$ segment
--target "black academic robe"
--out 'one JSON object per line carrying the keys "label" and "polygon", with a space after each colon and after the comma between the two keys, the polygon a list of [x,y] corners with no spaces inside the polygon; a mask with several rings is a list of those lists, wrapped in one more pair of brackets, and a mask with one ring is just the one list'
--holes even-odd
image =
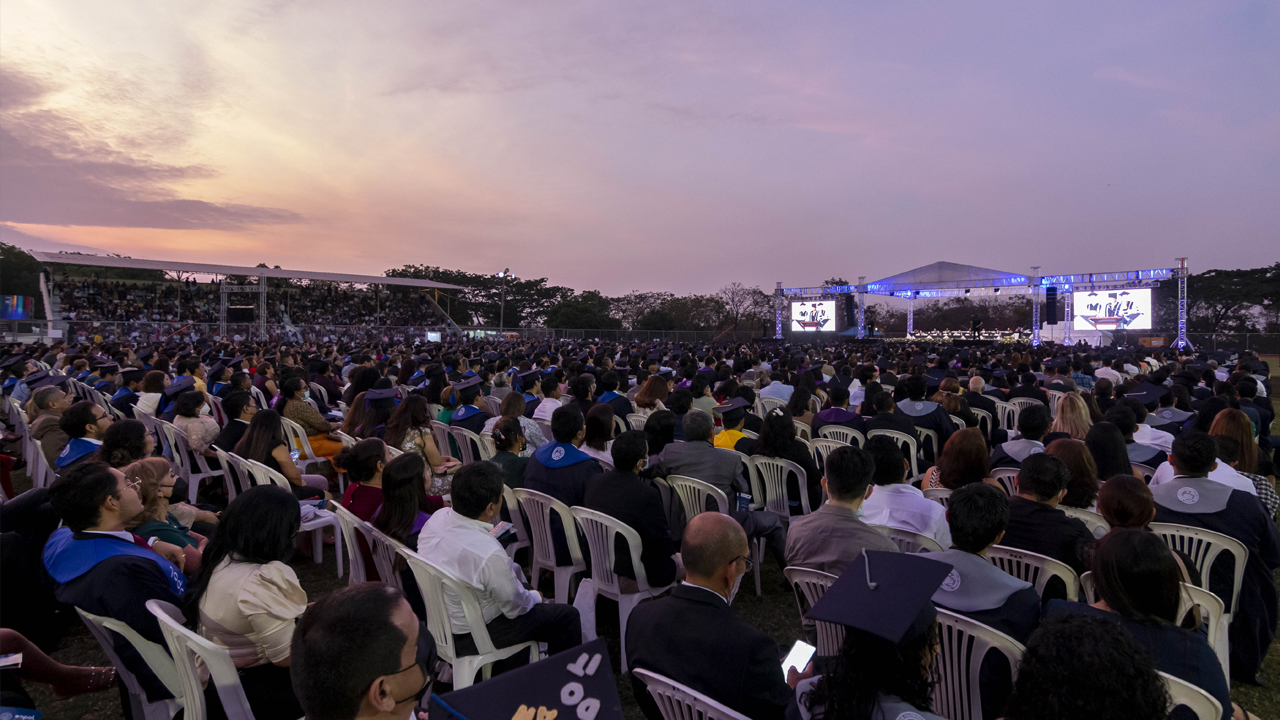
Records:
{"label": "black academic robe", "polygon": [[938,447],[932,449],[932,453],[925,456],[935,462],[942,448],[953,433],[959,429],[951,419],[950,414],[939,404],[925,400],[912,400],[908,399],[898,403],[898,413],[905,415],[917,427],[934,431],[938,437]]}
{"label": "black academic robe", "polygon": [[117,410],[124,414],[128,419],[133,419],[133,409],[139,398],[137,394],[127,389],[120,389],[114,393],[112,398],[109,404]]}
{"label": "black academic robe", "polygon": [[[1273,580],[1273,572],[1280,567],[1280,533],[1255,495],[1230,489],[1206,478],[1179,478],[1153,489],[1156,509],[1155,522],[1179,524],[1202,528],[1230,536],[1244,544],[1248,554],[1238,607],[1229,627],[1231,678],[1243,682],[1253,682],[1276,632],[1277,618],[1277,592]],[[1229,555],[1221,555],[1210,568],[1209,589],[1221,598],[1229,610],[1232,606],[1233,560]],[[1226,497],[1215,498],[1215,492]]]}
{"label": "black academic robe", "polygon": [[[449,425],[453,427],[460,427],[478,435],[480,435],[490,417],[486,412],[473,405],[465,405],[460,407],[451,415]],[[472,447],[473,455],[477,455],[478,449]]]}
{"label": "black academic robe", "polygon": [[626,397],[615,392],[602,394],[598,402],[609,405],[613,410],[615,417],[620,418],[625,422],[628,415],[635,412],[631,402]]}
{"label": "black academic robe", "polygon": [[[599,462],[571,445],[555,442],[550,442],[540,447],[528,461],[525,471],[524,488],[537,491],[551,496],[570,507],[580,506],[584,503],[587,479],[602,473],[603,469]],[[557,565],[572,565],[564,533],[564,528],[557,514],[551,514],[551,526],[556,552]],[[554,458],[557,449],[565,451],[561,458]]]}
{"label": "black academic robe", "polygon": [[827,425],[838,425],[857,431],[865,436],[867,430],[865,421],[862,416],[843,408],[829,408],[816,414],[813,419],[812,430],[814,437],[818,437],[820,429]]}
{"label": "black academic robe", "polygon": [[523,416],[530,419],[533,419],[533,413],[543,400],[543,399],[536,396],[531,393],[525,392],[523,396],[526,402],[526,408]]}

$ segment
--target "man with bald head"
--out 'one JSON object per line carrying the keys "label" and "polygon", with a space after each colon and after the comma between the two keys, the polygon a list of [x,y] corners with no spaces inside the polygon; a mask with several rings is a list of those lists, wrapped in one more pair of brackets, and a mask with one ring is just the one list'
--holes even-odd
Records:
{"label": "man with bald head", "polygon": [[[637,606],[628,620],[626,642],[628,667],[652,671],[687,686],[754,720],[782,718],[795,693],[782,676],[779,648],[769,636],[737,617],[729,607],[745,574],[750,570],[750,552],[745,531],[732,517],[716,512],[704,512],[694,517],[685,528],[681,551],[688,578],[665,597]],[[634,694],[646,716],[652,720],[663,718],[641,681],[632,674]]]}

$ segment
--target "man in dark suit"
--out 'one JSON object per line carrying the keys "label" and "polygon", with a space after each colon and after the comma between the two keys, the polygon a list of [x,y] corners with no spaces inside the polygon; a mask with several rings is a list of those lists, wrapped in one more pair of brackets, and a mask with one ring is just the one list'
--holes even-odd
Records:
{"label": "man in dark suit", "polygon": [[[640,558],[650,587],[662,587],[671,583],[681,575],[676,558],[677,548],[671,538],[661,496],[657,488],[645,484],[638,475],[648,457],[647,436],[641,431],[632,430],[621,434],[612,442],[611,453],[615,470],[588,479],[583,505],[619,520],[637,532],[641,539]],[[614,572],[624,579],[636,580],[630,551],[625,540],[618,535]]]}
{"label": "man in dark suit", "polygon": [[1038,399],[1048,407],[1050,404],[1047,392],[1039,387],[1037,379],[1034,373],[1028,372],[1022,374],[1020,384],[1009,392],[1009,399],[1023,397]]}
{"label": "man in dark suit", "polygon": [[899,431],[909,435],[915,439],[918,447],[920,442],[920,437],[911,418],[897,411],[891,394],[887,392],[880,392],[872,401],[872,407],[877,411],[875,415],[865,420],[865,424],[867,431],[882,429]]}
{"label": "man in dark suit", "polygon": [[235,391],[226,396],[222,403],[223,410],[227,417],[227,423],[221,430],[212,444],[229,453],[234,452],[235,447],[243,436],[258,408],[250,393],[241,391]]}
{"label": "man in dark suit", "polygon": [[[750,552],[746,536],[739,525],[721,513],[706,512],[690,520],[681,547],[688,578],[668,596],[637,606],[628,619],[626,643],[628,667],[654,672],[701,693],[754,720],[781,720],[795,693],[782,676],[779,647],[769,636],[736,616],[729,607],[748,569]],[[662,716],[640,679],[632,675],[634,697],[649,720],[661,720]]]}
{"label": "man in dark suit", "polygon": [[999,413],[995,398],[985,394],[987,387],[983,377],[975,376],[968,380],[968,389],[962,395],[971,408],[979,409],[989,413],[991,420],[991,433],[988,439],[993,447],[1008,440],[1008,431],[1000,428]]}
{"label": "man in dark suit", "polygon": [[[54,532],[45,546],[44,563],[55,583],[54,594],[58,601],[80,608],[88,613],[121,621],[151,642],[167,647],[157,621],[144,605],[149,599],[159,599],[181,607],[186,586],[182,571],[183,551],[168,543],[140,538],[124,530],[127,523],[143,511],[143,505],[134,487],[127,484],[123,473],[99,462],[84,462],[70,468],[49,489],[50,502],[67,526]],[[129,642],[115,635],[115,649],[125,666],[137,676],[150,701],[172,697]]]}
{"label": "man in dark suit", "polygon": [[[1065,494],[1071,475],[1065,463],[1057,457],[1043,453],[1036,453],[1022,461],[1015,483],[1016,496],[1009,500],[1009,525],[1001,544],[1047,556],[1069,565],[1078,575],[1090,570],[1094,536],[1080,520],[1067,516],[1058,506]],[[1065,597],[1065,588],[1058,579],[1053,579],[1045,589],[1045,597]]]}

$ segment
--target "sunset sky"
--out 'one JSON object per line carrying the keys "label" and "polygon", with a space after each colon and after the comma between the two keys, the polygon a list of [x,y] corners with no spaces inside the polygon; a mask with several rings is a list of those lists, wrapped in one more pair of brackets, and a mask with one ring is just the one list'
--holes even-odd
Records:
{"label": "sunset sky", "polygon": [[1172,266],[1175,256],[1188,255],[1193,269],[1252,267],[1280,260],[1280,2],[961,3],[845,0],[838,2],[663,2],[222,0],[210,3],[169,0],[0,0],[0,239],[51,249],[76,246],[143,257],[377,274],[406,262],[541,278],[580,289],[711,292],[726,283],[814,285],[831,276],[880,278],[943,259],[1012,271],[1085,272]]}

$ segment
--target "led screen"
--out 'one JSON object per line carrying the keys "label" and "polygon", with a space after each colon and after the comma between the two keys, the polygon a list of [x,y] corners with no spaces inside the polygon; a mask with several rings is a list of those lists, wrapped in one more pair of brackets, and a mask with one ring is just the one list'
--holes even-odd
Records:
{"label": "led screen", "polygon": [[835,331],[835,301],[802,301],[792,303],[791,310],[791,331],[798,332]]}
{"label": "led screen", "polygon": [[1116,290],[1079,291],[1073,293],[1074,330],[1097,330],[1104,331],[1127,330],[1149,330],[1152,326],[1151,289],[1122,289]]}

